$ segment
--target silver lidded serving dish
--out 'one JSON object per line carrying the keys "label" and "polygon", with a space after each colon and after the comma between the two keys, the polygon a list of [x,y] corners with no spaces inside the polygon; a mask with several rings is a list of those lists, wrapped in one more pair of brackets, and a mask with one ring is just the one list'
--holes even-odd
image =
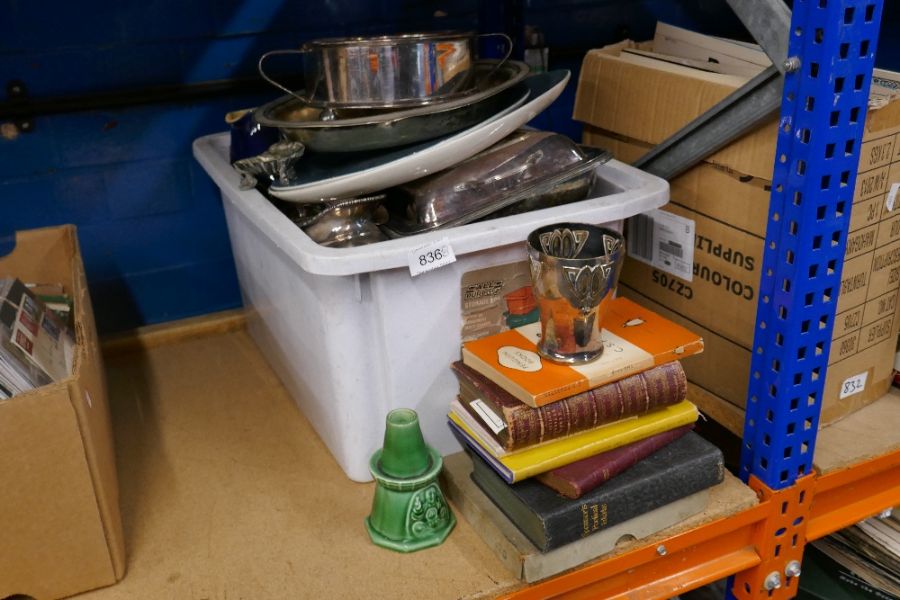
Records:
{"label": "silver lidded serving dish", "polygon": [[555,133],[531,130],[519,130],[499,143],[452,168],[389,190],[387,202],[391,217],[382,228],[393,238],[469,223],[489,216],[500,216],[582,200],[587,197],[593,183],[595,167],[611,159],[610,153],[599,149],[579,146],[565,136]]}
{"label": "silver lidded serving dish", "polygon": [[[475,63],[475,91],[463,97],[442,103],[402,110],[323,109],[312,106],[291,95],[286,95],[256,109],[253,114],[254,121],[263,126],[277,128],[286,139],[302,142],[310,151],[329,153],[378,150],[416,143],[465,129],[485,120],[509,104],[510,96],[528,94],[527,89],[516,85],[525,79],[529,72],[528,66],[523,62],[486,60]],[[323,121],[323,113],[329,117]]]}
{"label": "silver lidded serving dish", "polygon": [[274,86],[294,94],[264,73],[263,64],[271,56],[279,54],[302,54],[305,91],[300,97],[310,106],[322,108],[390,108],[419,106],[452,100],[474,92],[473,67],[476,61],[475,42],[476,36],[473,32],[441,31],[369,37],[350,37],[328,38],[309,41],[299,49],[276,50],[262,55],[258,64],[260,75]]}

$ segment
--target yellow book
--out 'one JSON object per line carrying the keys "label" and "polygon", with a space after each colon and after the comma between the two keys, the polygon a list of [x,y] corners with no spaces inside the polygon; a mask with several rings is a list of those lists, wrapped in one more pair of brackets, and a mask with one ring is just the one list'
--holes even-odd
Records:
{"label": "yellow book", "polygon": [[594,455],[599,454],[668,430],[695,422],[699,416],[695,405],[686,400],[634,418],[613,423],[499,457],[493,454],[488,443],[480,438],[478,434],[453,412],[449,413],[450,425],[468,445],[496,470],[510,484]]}

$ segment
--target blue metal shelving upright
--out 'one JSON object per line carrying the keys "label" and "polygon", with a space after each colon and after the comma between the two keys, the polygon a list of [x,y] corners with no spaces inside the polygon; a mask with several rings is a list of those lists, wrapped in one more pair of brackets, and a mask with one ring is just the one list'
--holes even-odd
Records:
{"label": "blue metal shelving upright", "polygon": [[812,465],[856,178],[882,10],[882,0],[794,0],[778,139],[761,279],[741,461],[741,478],[779,508],[763,547],[759,549],[762,562],[758,567],[737,576],[730,594],[740,598],[790,597],[796,594],[813,482]]}
{"label": "blue metal shelving upright", "polygon": [[752,475],[776,491],[793,484],[798,477],[810,473],[851,210],[882,7],[882,0],[795,0],[788,56],[799,59],[799,69],[786,74],[761,280],[745,428],[741,472],[745,481]]}

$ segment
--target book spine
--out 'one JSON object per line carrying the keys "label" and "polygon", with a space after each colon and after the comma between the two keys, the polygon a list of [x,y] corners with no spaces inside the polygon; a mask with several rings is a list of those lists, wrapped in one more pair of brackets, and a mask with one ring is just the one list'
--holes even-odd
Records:
{"label": "book spine", "polygon": [[589,492],[631,467],[641,460],[691,431],[694,425],[685,425],[592,457],[587,458],[536,476],[537,480],[567,497],[576,499]]}
{"label": "book spine", "polygon": [[460,387],[459,402],[472,417],[479,421],[484,421],[484,417],[474,408],[473,401],[477,399],[482,401],[487,408],[498,418],[503,422],[504,428],[498,432],[491,431],[493,436],[501,445],[504,449],[509,450],[510,444],[510,430],[507,417],[507,411],[497,404],[492,393],[478,385],[466,376],[459,376]]}
{"label": "book spine", "polygon": [[0,295],[0,324],[9,328],[11,333],[14,326],[19,305],[24,287],[19,280],[4,280]]}
{"label": "book spine", "polygon": [[525,405],[505,412],[508,428],[507,450],[515,450],[584,431],[628,417],[680,402],[687,397],[687,381],[680,362],[668,363],[629,377],[535,409]]}
{"label": "book spine", "polygon": [[652,481],[607,490],[607,486],[601,486],[581,498],[576,506],[546,515],[544,525],[548,550],[574,541],[616,524],[623,522],[681,498],[715,485],[722,480],[724,468],[721,452],[717,451],[700,454],[690,460],[677,462],[668,469],[653,474]]}

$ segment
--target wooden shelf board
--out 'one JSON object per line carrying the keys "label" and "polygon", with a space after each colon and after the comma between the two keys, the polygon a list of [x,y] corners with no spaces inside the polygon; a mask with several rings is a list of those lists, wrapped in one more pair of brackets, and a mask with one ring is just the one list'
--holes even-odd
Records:
{"label": "wooden shelf board", "polygon": [[100,343],[104,354],[114,354],[145,349],[166,344],[171,344],[188,339],[221,334],[246,327],[246,314],[243,309],[233,309],[170,322],[145,326],[138,329],[105,336]]}
{"label": "wooden shelf board", "polygon": [[900,391],[893,387],[887,394],[878,400],[838,421],[820,429],[815,446],[814,466],[821,475],[841,470],[895,451],[900,450]]}
{"label": "wooden shelf board", "polygon": [[145,598],[285,598],[289,597],[394,598],[458,598],[495,595],[516,583],[463,519],[442,546],[406,555],[373,546],[362,523],[370,510],[374,486],[348,480],[266,363],[244,329],[226,327],[224,332],[192,339],[166,334],[167,342],[105,353],[118,459],[120,494],[126,540],[127,574],[117,585],[78,596],[86,600]]}
{"label": "wooden shelf board", "polygon": [[[138,597],[294,597],[299,589],[308,597],[485,598],[523,590],[521,585],[463,518],[443,546],[407,555],[377,548],[369,540],[362,523],[371,506],[374,485],[349,482],[261,355],[245,329],[241,312],[231,312],[165,326],[155,326],[104,342],[117,451],[128,566],[126,578],[117,585],[80,596],[86,600],[111,600]],[[695,530],[751,509],[757,502],[755,494],[730,475],[713,492],[709,509],[684,523],[646,539],[622,543],[613,553],[593,563],[632,561],[629,556],[643,557],[647,545],[669,540],[676,546],[685,544]]]}

